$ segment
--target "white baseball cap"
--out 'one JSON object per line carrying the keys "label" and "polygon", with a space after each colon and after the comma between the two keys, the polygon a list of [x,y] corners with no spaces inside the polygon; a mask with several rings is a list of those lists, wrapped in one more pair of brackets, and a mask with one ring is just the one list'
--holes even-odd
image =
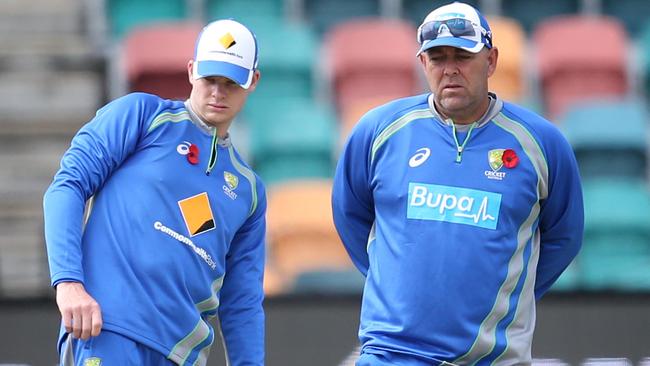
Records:
{"label": "white baseball cap", "polygon": [[212,76],[224,76],[236,82],[245,89],[249,89],[258,61],[258,50],[256,37],[245,25],[231,19],[213,21],[204,27],[197,39],[194,57],[193,75],[195,79]]}
{"label": "white baseball cap", "polygon": [[417,54],[419,54],[431,48],[439,46],[450,46],[463,49],[469,52],[478,53],[483,47],[492,48],[492,33],[486,19],[481,14],[478,10],[467,4],[459,2],[455,2],[450,4],[442,6],[430,12],[418,28],[417,37],[421,46]]}

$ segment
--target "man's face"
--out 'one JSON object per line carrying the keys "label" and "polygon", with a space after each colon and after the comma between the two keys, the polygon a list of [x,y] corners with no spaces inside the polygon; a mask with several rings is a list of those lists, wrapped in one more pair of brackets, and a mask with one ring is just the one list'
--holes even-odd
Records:
{"label": "man's face", "polygon": [[438,46],[420,54],[420,60],[424,70],[428,84],[434,96],[434,100],[437,110],[447,117],[453,119],[455,123],[471,123],[480,118],[487,108],[489,101],[487,96],[488,90],[488,78],[493,74],[496,67],[498,52],[496,48],[489,49],[484,48],[478,53],[471,53],[459,48],[448,46]]}
{"label": "man's face", "polygon": [[215,76],[193,79],[192,70],[193,61],[188,62],[188,70],[189,80],[192,85],[192,90],[190,96],[190,102],[194,111],[208,124],[217,128],[221,135],[225,133],[235,116],[240,112],[244,105],[249,93],[254,90],[259,79],[259,71],[255,72],[251,86],[247,89],[242,88],[239,84],[228,78],[221,76]]}

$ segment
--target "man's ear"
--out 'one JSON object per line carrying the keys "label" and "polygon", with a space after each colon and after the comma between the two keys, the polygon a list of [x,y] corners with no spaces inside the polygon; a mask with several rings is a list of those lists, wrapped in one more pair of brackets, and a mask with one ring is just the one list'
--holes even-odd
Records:
{"label": "man's ear", "polygon": [[193,76],[193,70],[194,60],[189,60],[187,64],[188,78],[190,84],[193,84],[194,79]]}
{"label": "man's ear", "polygon": [[259,70],[255,70],[255,71],[252,78],[251,84],[248,89],[249,92],[254,91],[256,88],[260,78],[261,78],[261,73]]}
{"label": "man's ear", "polygon": [[498,48],[496,47],[491,48],[493,49],[489,49],[488,59],[488,77],[492,76],[496,70],[498,58]]}
{"label": "man's ear", "polygon": [[422,65],[422,66],[426,66],[427,59],[427,55],[426,52],[421,52],[418,56],[419,60]]}

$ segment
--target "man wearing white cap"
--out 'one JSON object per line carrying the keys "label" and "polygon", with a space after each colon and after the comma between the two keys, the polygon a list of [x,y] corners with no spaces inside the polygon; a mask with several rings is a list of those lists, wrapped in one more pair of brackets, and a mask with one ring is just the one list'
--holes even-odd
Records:
{"label": "man wearing white cap", "polygon": [[355,127],[341,155],[334,179],[332,198],[334,222],[351,259],[366,277],[362,304],[359,336],[362,347],[357,365],[530,365],[532,337],[535,323],[535,302],[548,290],[580,250],[583,228],[583,207],[581,187],[575,158],[570,146],[552,123],[525,109],[505,101],[488,91],[488,79],[497,67],[498,49],[493,45],[490,27],[478,10],[466,4],[457,2],[434,9],[424,20],[417,33],[420,49],[416,52],[432,92],[391,102],[367,112]]}
{"label": "man wearing white cap", "polygon": [[[44,197],[45,234],[52,286],[56,288],[56,301],[62,316],[62,326],[58,344],[62,365],[205,365],[216,333],[208,320],[218,316],[228,365],[264,365],[263,273],[266,199],[264,186],[233,147],[228,134],[228,128],[259,81],[257,41],[253,33],[235,20],[218,20],[207,25],[197,39],[195,57],[186,64],[192,91],[187,101],[165,100],[151,94],[133,93],[117,99],[99,110],[94,118],[77,133]],[[84,207],[88,201],[89,207],[84,225]]]}

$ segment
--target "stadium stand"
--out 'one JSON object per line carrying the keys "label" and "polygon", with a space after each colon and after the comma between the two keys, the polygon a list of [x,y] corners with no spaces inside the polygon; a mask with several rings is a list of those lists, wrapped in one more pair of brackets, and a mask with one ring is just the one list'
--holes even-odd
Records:
{"label": "stadium stand", "polygon": [[59,158],[68,145],[71,136],[103,101],[104,65],[101,53],[96,53],[85,33],[84,2],[80,0],[55,0],[44,2],[36,0],[0,1],[0,145],[0,246],[0,298],[24,299],[50,293],[42,230],[42,195],[58,166]]}
{"label": "stadium stand", "polygon": [[[363,18],[340,23],[332,28],[324,35],[321,49],[323,73],[336,106],[341,124],[338,139],[341,146],[360,117],[370,109],[394,99],[419,93],[422,89],[422,83],[417,73],[417,60],[414,56],[413,49],[417,49],[415,28],[406,21],[380,18]],[[390,51],[384,49],[390,44]]]}
{"label": "stadium stand", "polygon": [[585,231],[583,247],[577,259],[577,265],[580,270],[581,284],[583,288],[594,290],[627,290],[650,291],[650,217],[650,194],[646,180],[617,178],[615,179],[599,179],[585,180],[583,184],[585,207]]}
{"label": "stadium stand", "polygon": [[130,92],[136,91],[152,93],[170,99],[186,99],[191,89],[188,79],[187,62],[193,57],[194,49],[194,42],[201,29],[201,24],[196,22],[167,22],[163,23],[151,24],[135,28],[125,36],[122,57],[126,75],[127,87]]}
{"label": "stadium stand", "polygon": [[259,84],[254,96],[247,105],[250,109],[258,108],[255,104],[257,100],[261,100],[269,98],[277,100],[284,98],[313,98],[316,86],[314,77],[317,51],[319,46],[318,40],[313,28],[305,24],[294,22],[281,23],[274,19],[266,19],[255,24],[255,30],[259,45],[259,57],[261,61],[259,66],[264,82]]}
{"label": "stadium stand", "polygon": [[[562,114],[569,105],[578,101],[593,98],[613,96],[625,96],[628,92],[628,59],[630,52],[629,41],[622,23],[615,18],[593,15],[576,15],[572,16],[561,16],[542,20],[532,36],[536,52],[537,69],[546,116],[554,118]],[[569,45],[572,52],[566,52]]]}
{"label": "stadium stand", "polygon": [[648,139],[650,117],[643,102],[637,99],[615,100],[610,99],[574,104],[559,120],[560,126],[573,148],[580,167],[582,178],[587,179],[602,177],[624,177],[637,178],[643,180],[648,177],[648,150],[650,146]]}
{"label": "stadium stand", "polygon": [[527,33],[532,33],[536,31],[536,27],[540,22],[552,17],[560,15],[577,14],[581,9],[581,0],[559,0],[549,1],[527,0],[501,0],[501,14],[507,17],[517,19],[524,27]]}
{"label": "stadium stand", "polygon": [[[263,22],[270,19],[278,23],[282,23],[285,13],[284,0],[249,0],[245,1],[237,0],[205,0],[206,12],[205,16],[208,20],[226,18],[233,18],[246,24],[256,31],[255,27],[259,22]],[[260,35],[261,31],[255,34]]]}
{"label": "stadium stand", "polygon": [[246,117],[250,133],[250,145],[253,167],[268,185],[288,180],[310,178],[326,178],[332,176],[334,164],[334,148],[337,125],[334,113],[328,105],[315,103],[312,99],[299,98],[295,99],[288,98],[266,99],[266,104],[262,104],[263,99],[256,101],[256,108],[246,110]]}
{"label": "stadium stand", "polygon": [[524,29],[520,22],[513,18],[499,17],[494,16],[487,18],[493,34],[493,43],[499,50],[498,66],[495,72],[488,80],[490,90],[493,91],[500,97],[513,102],[521,102],[526,96],[526,81],[524,63],[525,55],[528,54],[526,43],[526,34]]}
{"label": "stadium stand", "polygon": [[313,24],[318,34],[322,35],[327,32],[338,23],[353,19],[367,17],[375,17],[380,16],[381,0],[357,0],[353,1],[347,0],[330,0],[326,1],[318,0],[301,0],[302,9],[305,19],[308,23]]}
{"label": "stadium stand", "polygon": [[120,39],[127,34],[134,28],[153,23],[173,21],[179,21],[188,17],[188,9],[189,3],[184,0],[146,1],[148,0],[104,0],[106,14],[110,31],[110,38]]}
{"label": "stadium stand", "polygon": [[323,55],[326,71],[330,78],[332,93],[340,115],[344,115],[347,108],[357,102],[372,99],[390,99],[412,95],[422,90],[416,70],[417,62],[413,50],[417,50],[415,27],[406,22],[398,20],[372,19],[366,18],[340,23],[325,34],[323,44]]}
{"label": "stadium stand", "polygon": [[[291,289],[300,274],[323,271],[330,272],[345,271],[344,275],[336,278],[342,278],[354,268],[333,226],[330,201],[331,183],[329,179],[312,180],[296,179],[268,188],[267,228],[268,252],[267,271],[277,278],[281,278],[281,286],[286,290]],[[329,283],[349,290],[348,280],[341,284]],[[277,287],[267,286],[267,291],[276,290],[278,286],[273,284]],[[310,287],[304,284],[306,291]]]}
{"label": "stadium stand", "polygon": [[646,22],[650,21],[650,2],[643,0],[601,0],[602,13],[619,19],[624,23],[628,32],[633,39],[637,38]]}

